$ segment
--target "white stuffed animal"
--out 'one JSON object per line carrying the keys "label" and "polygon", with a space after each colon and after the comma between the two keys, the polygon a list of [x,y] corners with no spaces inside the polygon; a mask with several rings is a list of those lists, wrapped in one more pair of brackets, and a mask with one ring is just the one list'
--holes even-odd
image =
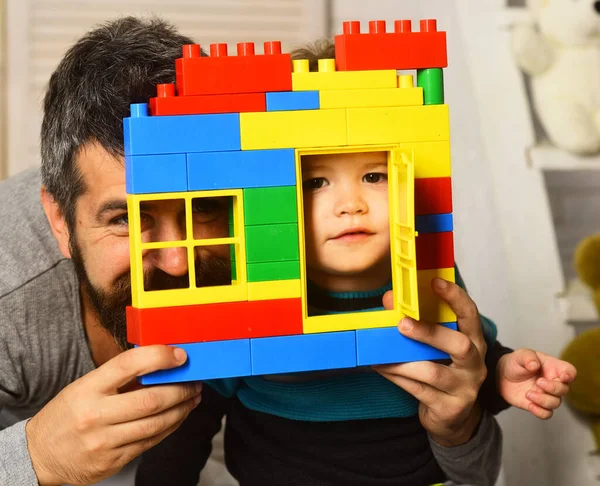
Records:
{"label": "white stuffed animal", "polygon": [[600,152],[600,0],[526,0],[535,23],[517,25],[513,31],[512,48],[518,64],[531,77],[535,110],[551,141],[557,146],[572,153],[586,155]]}

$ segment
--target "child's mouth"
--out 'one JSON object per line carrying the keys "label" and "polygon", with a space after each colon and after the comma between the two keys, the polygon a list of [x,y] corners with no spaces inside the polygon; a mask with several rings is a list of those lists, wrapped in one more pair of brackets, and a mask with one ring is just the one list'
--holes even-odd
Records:
{"label": "child's mouth", "polygon": [[344,231],[340,233],[332,239],[336,241],[349,242],[360,241],[365,239],[372,235],[373,233],[363,228],[353,228]]}

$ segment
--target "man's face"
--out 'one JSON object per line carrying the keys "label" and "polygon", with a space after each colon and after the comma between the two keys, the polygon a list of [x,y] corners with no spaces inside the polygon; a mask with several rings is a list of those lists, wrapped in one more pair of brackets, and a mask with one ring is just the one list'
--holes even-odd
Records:
{"label": "man's face", "polygon": [[[90,144],[82,151],[77,160],[87,190],[77,199],[74,226],[71,230],[69,245],[71,255],[83,289],[98,315],[101,325],[111,333],[122,348],[127,348],[125,307],[131,303],[129,235],[125,182],[124,162],[111,156],[99,146]],[[145,290],[160,290],[174,288],[184,288],[189,286],[188,265],[185,249],[179,248],[146,250],[143,255]],[[147,241],[163,241],[185,239],[185,209],[183,200],[141,203],[142,240]],[[194,199],[192,218],[195,238],[215,238],[228,236],[229,228],[228,213],[228,202],[226,198]],[[225,246],[200,246],[195,256],[195,271],[197,286],[224,285],[231,283],[229,248]]]}
{"label": "man's face", "polygon": [[302,161],[307,270],[310,279],[332,290],[346,288],[360,290],[360,281],[365,281],[365,277],[375,277],[379,274],[384,281],[391,275],[390,252],[390,237],[388,209],[387,152],[351,153],[305,156]]}

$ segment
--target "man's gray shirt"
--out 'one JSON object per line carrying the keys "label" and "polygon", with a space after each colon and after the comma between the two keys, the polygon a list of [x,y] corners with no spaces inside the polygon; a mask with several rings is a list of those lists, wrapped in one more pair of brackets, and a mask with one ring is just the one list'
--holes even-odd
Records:
{"label": "man's gray shirt", "polygon": [[[0,485],[23,486],[37,486],[37,480],[29,457],[25,433],[26,422],[65,387],[94,368],[82,321],[78,281],[71,261],[63,257],[53,236],[40,202],[40,180],[39,169],[27,171],[0,184]],[[434,455],[450,479],[459,484],[492,485],[498,475],[501,453],[501,433],[495,419],[485,414],[477,433],[467,444],[453,448],[445,448],[432,444]]]}

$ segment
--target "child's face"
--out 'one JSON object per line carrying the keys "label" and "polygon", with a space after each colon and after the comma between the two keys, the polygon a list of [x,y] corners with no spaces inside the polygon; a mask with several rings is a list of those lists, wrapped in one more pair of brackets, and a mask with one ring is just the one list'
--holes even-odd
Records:
{"label": "child's face", "polygon": [[337,291],[358,290],[369,290],[385,284],[389,281],[391,273],[390,254],[390,238],[388,208],[387,152],[369,152],[306,156],[302,157],[302,168],[307,264],[308,278],[326,289]]}

